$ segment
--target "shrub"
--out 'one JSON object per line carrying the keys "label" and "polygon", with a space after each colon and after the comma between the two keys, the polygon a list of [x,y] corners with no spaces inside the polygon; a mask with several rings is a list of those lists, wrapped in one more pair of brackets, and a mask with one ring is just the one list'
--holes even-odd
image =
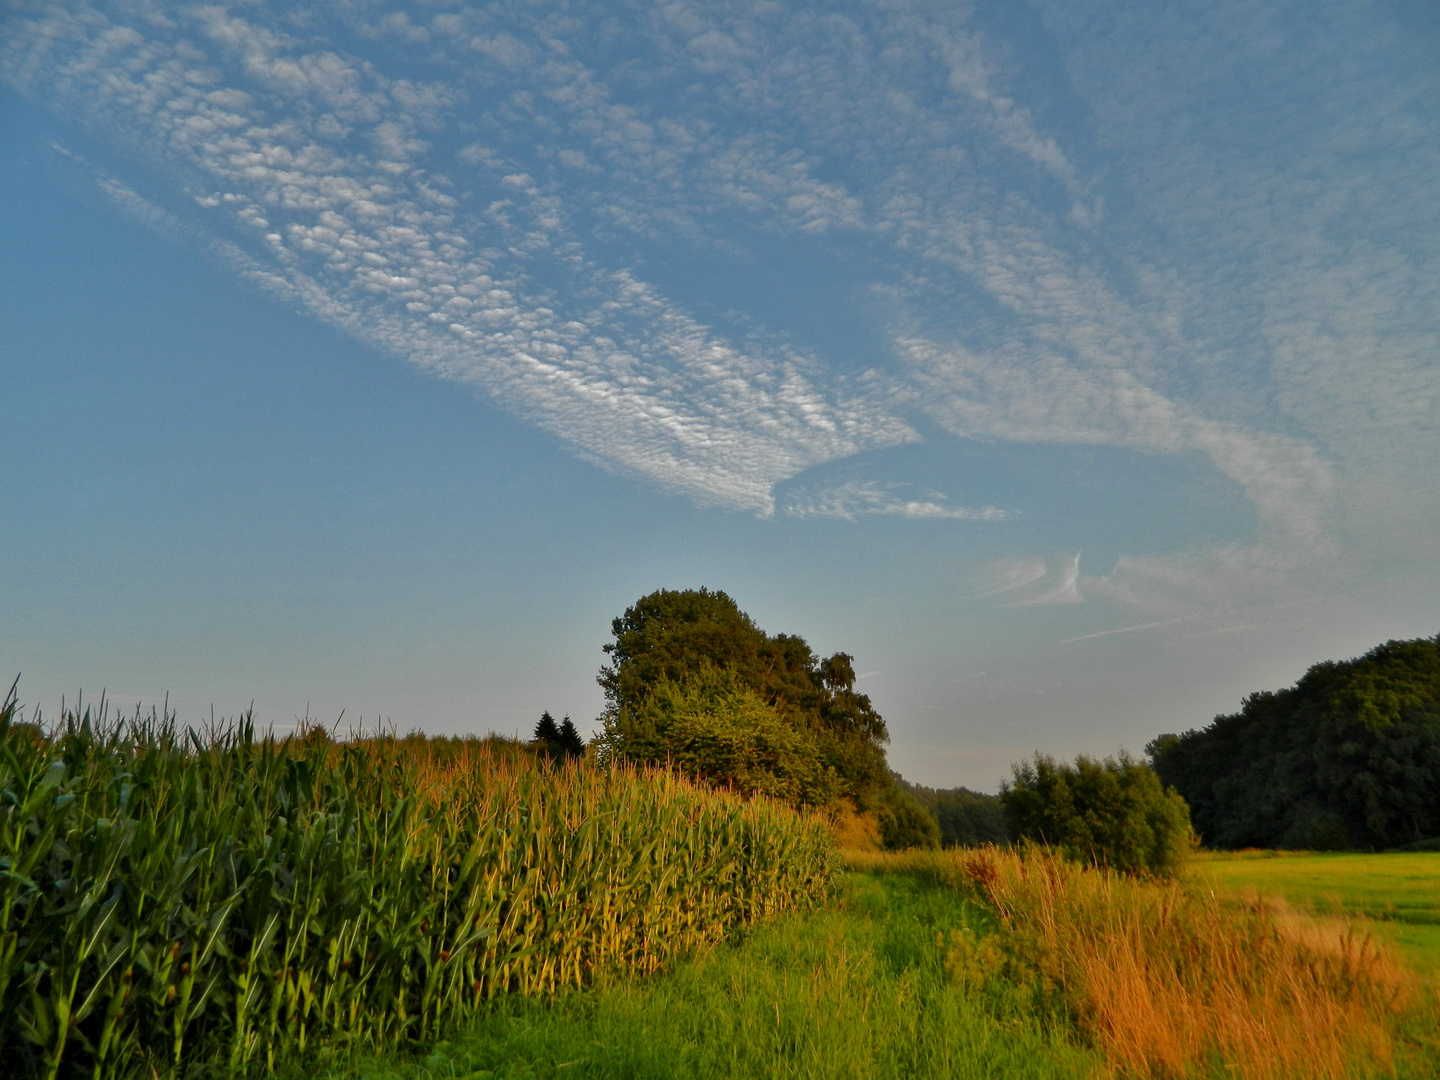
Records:
{"label": "shrub", "polygon": [[841,778],[823,762],[818,745],[808,732],[789,724],[730,669],[703,663],[692,675],[677,682],[663,677],[651,693],[626,715],[625,722],[602,735],[597,746],[603,759],[623,759],[653,764],[669,763],[683,772],[746,795],[762,794],[796,805],[824,805],[839,795]]}
{"label": "shrub", "polygon": [[1134,874],[1172,874],[1195,844],[1186,803],[1173,789],[1164,787],[1153,769],[1122,751],[1118,757],[1097,760],[1081,754],[1072,766],[1058,763],[1051,757],[1037,753],[1033,761],[1014,765],[1014,779],[1002,786],[1001,800],[1012,836],[1055,847],[1069,857]]}
{"label": "shrub", "polygon": [[885,848],[892,851],[919,848],[933,849],[940,847],[941,833],[937,820],[913,795],[898,785],[886,791],[878,813],[878,821],[881,839]]}

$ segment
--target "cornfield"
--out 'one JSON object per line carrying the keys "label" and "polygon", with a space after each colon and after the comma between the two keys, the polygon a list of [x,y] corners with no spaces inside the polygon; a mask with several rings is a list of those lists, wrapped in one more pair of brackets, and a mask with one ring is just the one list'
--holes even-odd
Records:
{"label": "cornfield", "polygon": [[712,944],[738,926],[820,901],[832,872],[833,852],[826,828],[783,807],[699,788],[669,773],[547,764],[493,743],[376,738],[336,744],[323,736],[280,740],[257,733],[249,718],[198,735],[155,713],[118,722],[71,710],[48,732],[18,721],[13,698],[0,712],[0,1075],[103,1078],[262,1073],[317,1046],[393,1046],[431,1039],[503,994],[544,994],[614,974],[655,971],[677,955]]}

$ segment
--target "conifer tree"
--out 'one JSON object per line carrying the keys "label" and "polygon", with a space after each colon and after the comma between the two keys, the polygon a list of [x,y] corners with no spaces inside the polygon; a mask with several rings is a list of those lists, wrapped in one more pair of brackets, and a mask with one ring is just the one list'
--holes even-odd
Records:
{"label": "conifer tree", "polygon": [[533,741],[547,745],[559,743],[561,737],[561,732],[554,718],[545,710],[535,729]]}
{"label": "conifer tree", "polygon": [[558,730],[557,743],[569,757],[583,757],[585,749],[585,741],[567,714],[562,720]]}

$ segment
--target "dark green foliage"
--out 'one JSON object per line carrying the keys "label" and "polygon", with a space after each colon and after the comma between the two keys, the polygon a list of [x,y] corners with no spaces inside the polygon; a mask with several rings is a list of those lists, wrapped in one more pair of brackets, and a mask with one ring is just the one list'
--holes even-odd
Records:
{"label": "dark green foliage", "polygon": [[1387,642],[1357,659],[1316,664],[1291,689],[1251,694],[1237,714],[1218,716],[1206,729],[1160,736],[1146,747],[1158,774],[1188,801],[1195,826],[1205,844],[1220,848],[1265,847],[1309,849],[1384,848],[1411,844],[1440,834],[1440,638]]}
{"label": "dark green foliage", "polygon": [[939,824],[935,818],[913,795],[898,783],[885,790],[879,802],[878,821],[882,843],[887,850],[902,850],[914,848],[939,848],[941,839]]}
{"label": "dark green foliage", "polygon": [[904,787],[939,823],[941,847],[972,847],[984,844],[1005,845],[1009,840],[1003,810],[999,796],[980,793],[962,787],[951,789],[934,789],[901,781]]}
{"label": "dark green foliage", "polygon": [[813,732],[788,722],[729,668],[720,668],[706,661],[682,683],[663,678],[651,691],[624,714],[625,729],[613,739],[602,737],[601,749],[618,757],[637,758],[649,762],[666,761],[686,774],[746,795],[762,794],[796,805],[825,805],[840,793],[841,781],[835,770],[823,761]]}
{"label": "dark green foliage", "polygon": [[1013,779],[1003,785],[1000,797],[1011,836],[1056,847],[1069,857],[1129,873],[1172,873],[1195,845],[1185,802],[1173,789],[1165,788],[1151,767],[1123,753],[1100,761],[1081,754],[1072,765],[1057,763],[1053,758],[1037,753],[1033,761],[1015,765]]}
{"label": "dark green foliage", "polygon": [[558,743],[569,757],[578,757],[583,756],[585,749],[585,741],[567,715],[561,720]]}
{"label": "dark green foliage", "polygon": [[[814,752],[821,772],[790,786],[807,803],[844,794],[863,807],[893,787],[883,752],[889,733],[867,696],[856,691],[852,658],[843,652],[820,660],[800,636],[764,633],[724,592],[702,590],[659,590],[640,599],[611,624],[615,642],[604,646],[612,661],[597,676],[607,698],[602,744],[605,751],[631,760],[658,762],[679,757],[670,726],[678,702],[685,702],[692,718],[707,715],[727,731],[721,741],[733,749],[765,728],[765,740],[775,739],[776,722],[762,719],[759,708],[768,710],[795,735],[789,750],[778,753],[795,763],[797,777],[811,768],[798,763]],[[711,672],[723,672],[751,696],[728,690],[716,697]],[[736,779],[735,771],[711,773],[723,782]],[[701,698],[711,703],[698,711],[692,707]]]}
{"label": "dark green foliage", "polygon": [[533,741],[546,744],[557,743],[560,737],[560,730],[555,720],[548,711],[544,711],[535,729]]}
{"label": "dark green foliage", "polygon": [[531,744],[543,754],[551,758],[578,758],[584,756],[585,742],[567,715],[559,725],[546,710],[537,724]]}

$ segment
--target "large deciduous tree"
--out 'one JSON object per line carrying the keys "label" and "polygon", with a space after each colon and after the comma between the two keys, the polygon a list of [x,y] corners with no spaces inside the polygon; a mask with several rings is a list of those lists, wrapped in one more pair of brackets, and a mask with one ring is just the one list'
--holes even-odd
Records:
{"label": "large deciduous tree", "polygon": [[613,642],[603,646],[610,659],[597,676],[607,703],[597,748],[602,755],[654,763],[669,761],[724,785],[772,794],[797,804],[821,805],[843,796],[889,824],[896,844],[933,833],[911,817],[925,812],[897,788],[885,762],[886,726],[867,695],[857,691],[852,657],[844,653],[818,658],[801,636],[765,633],[722,591],[701,590],[660,590],[641,598],[612,623]]}

